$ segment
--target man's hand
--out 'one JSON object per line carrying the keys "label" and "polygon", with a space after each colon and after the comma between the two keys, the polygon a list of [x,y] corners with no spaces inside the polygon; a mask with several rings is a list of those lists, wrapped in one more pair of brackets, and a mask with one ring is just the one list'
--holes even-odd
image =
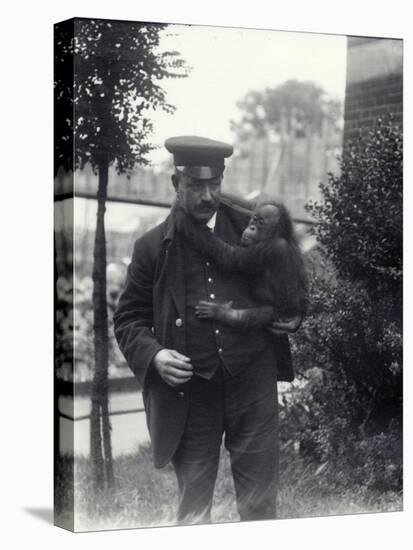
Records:
{"label": "man's hand", "polygon": [[189,381],[193,375],[193,368],[189,358],[172,349],[163,349],[157,353],[153,359],[154,365],[163,380],[170,386],[174,387]]}
{"label": "man's hand", "polygon": [[281,335],[287,333],[293,333],[298,330],[300,326],[302,321],[302,315],[298,315],[288,319],[281,319],[273,322],[268,329],[271,333],[277,335]]}

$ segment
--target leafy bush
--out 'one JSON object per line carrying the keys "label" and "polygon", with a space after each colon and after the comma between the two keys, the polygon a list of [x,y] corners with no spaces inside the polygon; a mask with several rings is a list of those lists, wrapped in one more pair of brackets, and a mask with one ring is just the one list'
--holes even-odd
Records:
{"label": "leafy bush", "polygon": [[[94,366],[94,346],[92,298],[93,284],[91,277],[86,276],[80,277],[68,278],[61,276],[57,281],[56,293],[57,297],[56,308],[56,364],[58,378],[66,380],[85,381],[92,379]],[[126,268],[122,263],[116,264],[112,263],[107,266],[107,299],[109,326],[109,375],[113,377],[131,374],[116,343],[113,331],[113,315],[123,283]]]}
{"label": "leafy bush", "polygon": [[376,126],[365,136],[361,135],[358,141],[349,146],[341,163],[341,173],[338,177],[330,173],[328,184],[320,186],[324,200],[321,204],[310,204],[308,208],[317,220],[316,233],[320,243],[333,263],[340,278],[363,282],[369,290],[378,292],[399,290],[402,277],[402,190],[403,168],[403,142],[401,130],[388,119],[378,119]]}
{"label": "leafy bush", "polygon": [[302,328],[293,338],[293,350],[301,381],[285,401],[282,411],[288,430],[295,430],[300,454],[318,460],[328,468],[334,466],[335,482],[347,479],[393,490],[401,487],[402,457],[401,436],[402,398],[402,331],[401,308],[402,258],[402,132],[389,121],[379,120],[376,127],[345,151],[340,176],[329,175],[329,184],[321,187],[325,202],[308,206],[317,221],[315,229],[321,251],[322,265],[310,270],[310,310]]}

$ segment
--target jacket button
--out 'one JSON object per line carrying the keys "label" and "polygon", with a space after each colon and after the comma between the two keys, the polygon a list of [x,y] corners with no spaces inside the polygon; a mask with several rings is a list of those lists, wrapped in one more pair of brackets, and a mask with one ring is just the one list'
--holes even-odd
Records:
{"label": "jacket button", "polygon": [[183,323],[182,319],[181,318],[177,318],[175,322],[176,326],[178,327],[182,327]]}
{"label": "jacket button", "polygon": [[185,392],[180,391],[179,393],[178,391],[178,396],[181,398],[183,398],[185,394],[183,393]]}

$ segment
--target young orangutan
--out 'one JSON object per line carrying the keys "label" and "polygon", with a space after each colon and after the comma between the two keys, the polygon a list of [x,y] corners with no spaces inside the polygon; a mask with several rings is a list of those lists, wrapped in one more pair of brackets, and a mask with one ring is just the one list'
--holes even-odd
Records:
{"label": "young orangutan", "polygon": [[216,236],[204,225],[197,224],[179,207],[176,211],[176,223],[178,231],[197,249],[210,258],[223,270],[243,272],[252,276],[251,285],[257,303],[266,305],[245,309],[233,309],[232,302],[220,303],[201,301],[195,308],[197,317],[218,320],[222,323],[245,328],[257,326],[270,326],[273,332],[294,332],[300,325],[307,307],[307,277],[303,258],[295,234],[292,220],[285,206],[277,202],[271,201],[262,204],[257,207],[241,237],[240,246],[229,245]]}

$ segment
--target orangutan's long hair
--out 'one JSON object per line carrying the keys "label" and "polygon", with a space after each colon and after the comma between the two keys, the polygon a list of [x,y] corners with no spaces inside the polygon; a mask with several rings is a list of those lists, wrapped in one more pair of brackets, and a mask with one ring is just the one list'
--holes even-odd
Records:
{"label": "orangutan's long hair", "polygon": [[[279,214],[279,219],[273,236],[276,253],[272,256],[273,260],[269,269],[271,276],[271,284],[273,288],[276,309],[281,317],[286,317],[293,316],[298,314],[303,315],[306,313],[308,304],[308,278],[304,258],[299,246],[292,218],[286,207],[282,203],[271,200],[261,202],[259,206],[270,205],[277,207]],[[280,247],[276,244],[278,239],[283,239],[287,245]]]}

